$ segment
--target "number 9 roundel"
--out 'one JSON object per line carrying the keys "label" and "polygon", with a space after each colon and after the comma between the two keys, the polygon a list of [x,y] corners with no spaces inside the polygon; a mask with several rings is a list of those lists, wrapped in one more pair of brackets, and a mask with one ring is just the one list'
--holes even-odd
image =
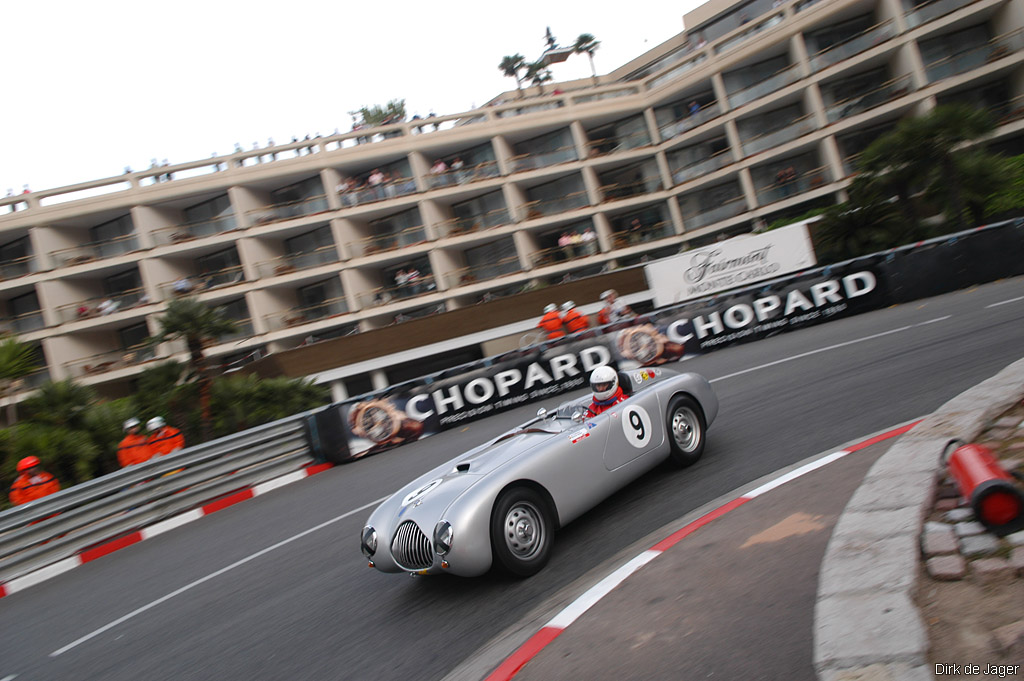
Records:
{"label": "number 9 roundel", "polygon": [[623,409],[621,422],[627,442],[635,448],[644,448],[650,443],[652,436],[652,421],[646,410],[637,405],[630,405]]}

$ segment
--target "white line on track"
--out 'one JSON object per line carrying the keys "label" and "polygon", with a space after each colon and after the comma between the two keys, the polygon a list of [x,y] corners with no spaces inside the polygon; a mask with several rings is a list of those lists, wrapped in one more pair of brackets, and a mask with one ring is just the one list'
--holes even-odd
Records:
{"label": "white line on track", "polygon": [[[49,657],[56,657],[137,616],[157,606],[202,584],[293,542],[364,510],[382,503],[387,497],[382,498],[354,509],[328,520],[261,550],[175,590],[137,609],[50,653]],[[5,679],[0,681],[9,681]]]}
{"label": "white line on track", "polygon": [[16,673],[15,675],[11,675],[7,676],[2,679],[0,679],[0,681],[12,681],[17,677]]}
{"label": "white line on track", "polygon": [[995,307],[1024,300],[1024,296],[1014,298],[986,305],[986,309]]}

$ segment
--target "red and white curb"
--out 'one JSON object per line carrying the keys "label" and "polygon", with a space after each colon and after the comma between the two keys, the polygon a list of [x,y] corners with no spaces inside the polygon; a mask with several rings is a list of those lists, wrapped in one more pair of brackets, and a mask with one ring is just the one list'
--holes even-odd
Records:
{"label": "red and white curb", "polygon": [[28,588],[87,563],[126,547],[159,535],[216,512],[289,484],[306,478],[333,467],[330,463],[311,465],[288,474],[230,494],[207,504],[91,548],[9,581],[0,585],[0,598]]}
{"label": "red and white curb", "polygon": [[784,474],[712,510],[668,536],[633,558],[587,590],[557,614],[507,658],[484,681],[507,681],[513,678],[523,667],[583,614],[639,569],[705,525],[761,495],[850,454],[906,433],[921,421],[914,422],[883,433],[817,459]]}

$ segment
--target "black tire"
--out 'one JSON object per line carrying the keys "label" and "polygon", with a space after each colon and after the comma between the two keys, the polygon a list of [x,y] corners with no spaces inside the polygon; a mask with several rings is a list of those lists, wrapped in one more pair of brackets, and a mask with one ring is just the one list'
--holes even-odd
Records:
{"label": "black tire", "polygon": [[684,395],[677,395],[670,402],[666,417],[666,430],[670,448],[670,459],[676,467],[685,468],[697,462],[704,452],[706,436],[706,423],[701,407],[691,398]]}
{"label": "black tire", "polygon": [[504,491],[498,498],[493,509],[490,531],[493,557],[495,565],[502,570],[515,576],[528,577],[540,571],[548,563],[553,543],[554,525],[551,512],[544,497],[534,490],[526,487],[516,487]]}

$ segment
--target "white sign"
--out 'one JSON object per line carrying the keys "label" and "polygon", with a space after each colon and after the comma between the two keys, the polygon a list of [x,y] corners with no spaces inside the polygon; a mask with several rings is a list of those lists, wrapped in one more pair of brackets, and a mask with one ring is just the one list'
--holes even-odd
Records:
{"label": "white sign", "polygon": [[816,260],[806,223],[797,223],[761,234],[737,236],[715,244],[690,251],[645,265],[645,272],[649,288],[653,291],[655,307],[660,307],[778,277],[815,266]]}

